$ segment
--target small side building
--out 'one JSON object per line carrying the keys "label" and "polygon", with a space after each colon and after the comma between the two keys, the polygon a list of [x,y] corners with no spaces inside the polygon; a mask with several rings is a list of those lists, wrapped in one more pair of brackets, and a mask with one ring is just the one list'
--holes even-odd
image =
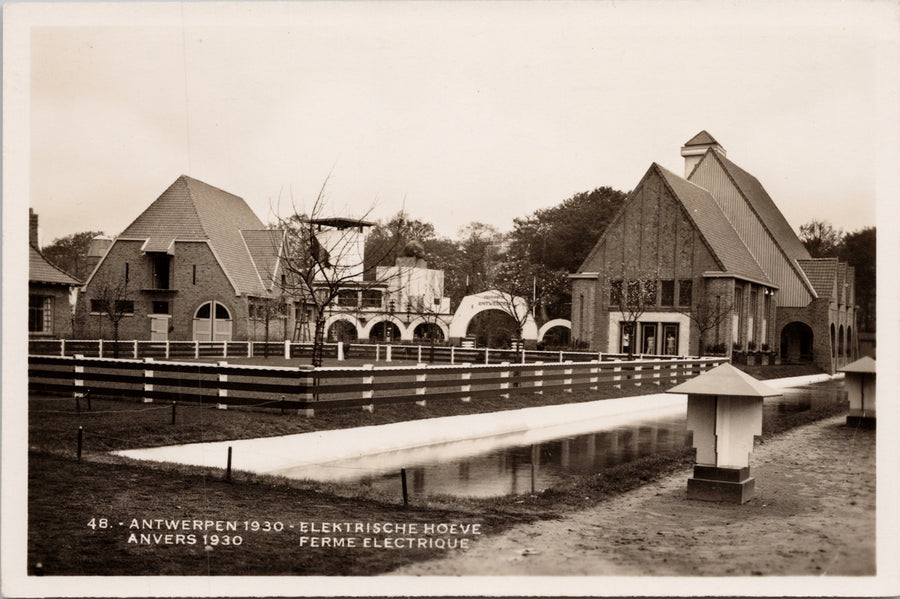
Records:
{"label": "small side building", "polygon": [[38,216],[29,208],[29,296],[28,327],[30,339],[50,339],[71,338],[73,331],[73,298],[75,291],[82,283],[76,278],[50,263],[42,254],[38,245]]}

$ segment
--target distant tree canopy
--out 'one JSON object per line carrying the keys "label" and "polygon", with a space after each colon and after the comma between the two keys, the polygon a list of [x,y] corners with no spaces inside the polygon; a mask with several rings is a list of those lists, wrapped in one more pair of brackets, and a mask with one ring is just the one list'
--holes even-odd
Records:
{"label": "distant tree canopy", "polygon": [[835,229],[830,223],[819,220],[813,220],[799,227],[799,238],[813,258],[837,257],[840,250],[844,233],[839,229]]}
{"label": "distant tree canopy", "polygon": [[514,219],[514,229],[510,235],[511,245],[517,249],[516,255],[527,256],[530,262],[543,265],[550,270],[576,271],[626,200],[627,194],[609,187],[601,187],[589,192],[578,193],[553,207],[539,210],[526,217]]}
{"label": "distant tree canopy", "polygon": [[90,274],[87,270],[87,255],[93,238],[104,233],[100,231],[88,231],[72,234],[55,240],[50,244],[41,249],[42,254],[53,264],[81,281],[85,281]]}

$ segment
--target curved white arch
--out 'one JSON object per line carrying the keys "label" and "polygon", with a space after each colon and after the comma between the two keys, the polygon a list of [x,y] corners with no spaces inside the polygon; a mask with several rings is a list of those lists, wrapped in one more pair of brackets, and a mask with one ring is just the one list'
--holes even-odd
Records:
{"label": "curved white arch", "polygon": [[546,332],[555,327],[561,326],[571,330],[571,321],[567,319],[558,318],[560,319],[554,319],[547,322],[539,328],[537,338],[538,343],[542,341]]}
{"label": "curved white arch", "polygon": [[527,303],[523,298],[514,296],[497,290],[490,290],[481,293],[464,297],[461,301],[451,321],[449,329],[449,338],[460,339],[466,335],[469,323],[475,315],[488,310],[499,310],[507,313],[517,319],[511,310],[515,310],[519,314],[526,314],[526,318],[522,333],[523,339],[529,341],[537,341],[538,333],[536,324],[528,308]]}
{"label": "curved white arch", "polygon": [[446,341],[449,337],[450,331],[448,324],[439,318],[433,318],[427,319],[423,317],[417,317],[409,323],[408,328],[410,341],[414,338],[415,328],[421,324],[433,324],[439,327],[443,334]]}
{"label": "curved white arch", "polygon": [[407,330],[407,326],[397,317],[392,315],[379,315],[368,321],[360,331],[360,339],[369,339],[372,328],[377,324],[383,322],[390,322],[396,325],[400,331],[401,336],[401,340],[412,340],[412,330]]}
{"label": "curved white arch", "polygon": [[354,326],[357,330],[358,338],[363,339],[362,334],[363,326],[358,319],[351,315],[340,313],[329,315],[326,319],[323,332],[327,336],[328,332],[333,324],[338,321],[343,320],[348,322]]}

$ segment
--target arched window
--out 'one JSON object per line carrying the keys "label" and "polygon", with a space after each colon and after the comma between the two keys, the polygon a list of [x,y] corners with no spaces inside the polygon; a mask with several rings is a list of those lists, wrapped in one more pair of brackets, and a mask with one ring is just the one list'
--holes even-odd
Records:
{"label": "arched window", "polygon": [[831,353],[833,359],[836,355],[836,342],[835,327],[833,323],[830,326]]}
{"label": "arched window", "polygon": [[844,357],[844,329],[843,325],[840,325],[838,335],[838,357]]}

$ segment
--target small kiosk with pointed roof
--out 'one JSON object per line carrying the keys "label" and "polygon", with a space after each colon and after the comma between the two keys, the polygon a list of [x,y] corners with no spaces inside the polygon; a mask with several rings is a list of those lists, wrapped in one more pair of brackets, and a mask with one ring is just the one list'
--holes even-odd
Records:
{"label": "small kiosk with pointed roof", "polygon": [[849,413],[846,420],[847,426],[859,426],[865,428],[875,428],[876,418],[876,363],[873,358],[866,356],[838,370],[845,373],[845,386],[847,390],[849,403]]}
{"label": "small kiosk with pointed roof", "polygon": [[693,431],[693,444],[696,449],[696,461],[692,478],[688,479],[687,497],[692,499],[744,503],[753,497],[756,480],[750,477],[749,459],[755,436],[762,434],[762,410],[764,398],[781,396],[780,392],[730,365],[725,363],[669,390],[669,393],[688,394],[687,428]]}

